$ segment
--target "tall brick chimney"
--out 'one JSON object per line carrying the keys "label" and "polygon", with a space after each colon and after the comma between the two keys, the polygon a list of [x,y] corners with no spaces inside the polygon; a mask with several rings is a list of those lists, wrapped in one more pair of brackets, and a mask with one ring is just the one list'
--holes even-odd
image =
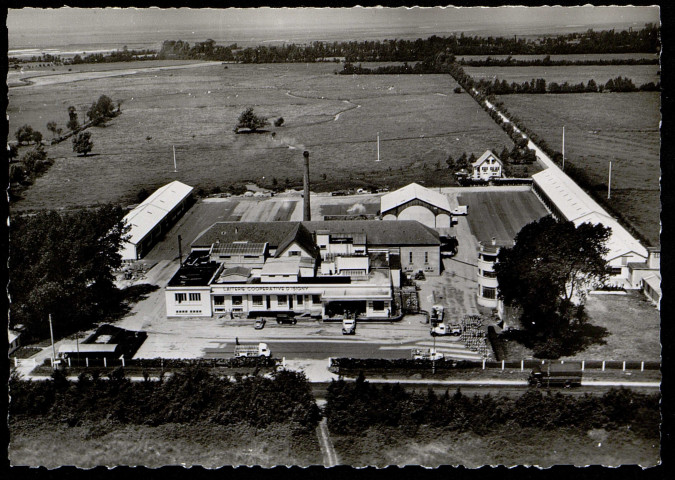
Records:
{"label": "tall brick chimney", "polygon": [[310,221],[311,219],[310,197],[309,176],[309,154],[308,150],[303,152],[304,160],[304,167],[303,184],[304,188],[303,201],[303,221]]}

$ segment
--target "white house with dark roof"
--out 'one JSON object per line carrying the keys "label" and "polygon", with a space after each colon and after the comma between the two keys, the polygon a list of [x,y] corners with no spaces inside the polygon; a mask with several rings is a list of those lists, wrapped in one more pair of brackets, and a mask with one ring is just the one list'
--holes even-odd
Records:
{"label": "white house with dark roof", "polygon": [[489,180],[493,178],[502,178],[502,169],[503,163],[492,151],[488,150],[480,156],[476,161],[472,163],[472,178],[476,180]]}
{"label": "white house with dark roof", "polygon": [[382,196],[380,210],[383,220],[415,220],[430,228],[449,228],[451,224],[451,209],[447,195],[431,190],[416,183],[412,183],[406,186]]}

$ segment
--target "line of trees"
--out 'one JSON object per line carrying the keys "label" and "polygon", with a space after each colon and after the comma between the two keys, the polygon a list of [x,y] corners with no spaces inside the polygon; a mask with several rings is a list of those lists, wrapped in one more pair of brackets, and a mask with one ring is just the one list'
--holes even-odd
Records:
{"label": "line of trees", "polygon": [[458,432],[472,432],[483,436],[499,428],[521,427],[545,430],[561,428],[577,429],[584,432],[594,428],[616,429],[627,428],[647,438],[658,438],[660,420],[659,395],[647,395],[624,389],[613,389],[601,396],[584,395],[544,394],[539,390],[530,390],[516,398],[489,395],[469,397],[457,390],[453,395],[447,391],[440,396],[430,389],[426,392],[408,392],[399,384],[385,384],[380,386],[369,383],[362,374],[353,382],[333,381],[328,388],[324,412],[331,432],[344,435],[363,435],[370,427],[390,427],[399,428],[408,435],[414,436],[422,425]]}
{"label": "line of trees", "polygon": [[157,426],[162,424],[206,422],[224,425],[248,424],[260,428],[275,424],[293,424],[298,432],[312,432],[318,423],[320,416],[310,385],[303,373],[281,370],[269,376],[256,375],[243,378],[239,375],[232,380],[224,378],[199,365],[176,371],[168,378],[160,377],[159,381],[150,380],[147,376],[144,382],[130,382],[121,366],[103,379],[97,371],[80,374],[76,382],[68,381],[65,376],[67,371],[56,370],[50,381],[24,381],[12,375],[8,384],[12,393],[9,409],[10,418],[39,417],[43,423],[65,423],[71,427],[84,423],[113,423]]}
{"label": "line of trees", "polygon": [[457,61],[460,65],[476,67],[489,67],[494,66],[507,67],[520,66],[524,67],[537,66],[593,66],[597,65],[604,66],[620,65],[624,66],[629,65],[659,65],[661,61],[657,58],[631,58],[625,59],[621,58],[605,59],[573,60],[564,59],[554,60],[548,55],[543,58],[533,59],[514,59],[510,54],[508,57],[499,59],[488,56],[486,59],[472,59],[468,60],[463,58]]}
{"label": "line of trees", "polygon": [[660,83],[649,82],[636,87],[631,79],[620,76],[608,80],[605,84],[598,85],[592,78],[586,83],[570,84],[568,81],[561,84],[554,82],[547,84],[546,80],[542,78],[534,79],[520,83],[513,82],[509,84],[506,80],[496,78],[492,81],[487,79],[480,79],[474,83],[476,89],[487,95],[530,94],[541,94],[552,93],[556,94],[569,93],[624,92],[651,91],[660,91]]}

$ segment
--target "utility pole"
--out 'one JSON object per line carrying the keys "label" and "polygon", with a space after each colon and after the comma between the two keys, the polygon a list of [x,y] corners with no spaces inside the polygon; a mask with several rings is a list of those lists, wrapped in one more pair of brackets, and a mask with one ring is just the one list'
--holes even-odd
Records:
{"label": "utility pole", "polygon": [[175,149],[175,145],[173,145],[173,151],[174,169],[174,173],[177,173],[176,153]]}
{"label": "utility pole", "polygon": [[610,159],[609,166],[608,185],[608,189],[607,198],[610,199],[611,197],[611,180],[612,166],[612,162]]}
{"label": "utility pole", "polygon": [[563,124],[562,135],[562,169],[564,172],[565,158],[565,127]]}
{"label": "utility pole", "polygon": [[50,334],[52,346],[52,367],[55,368],[55,362],[56,356],[55,349],[53,332],[52,321],[51,313],[50,312],[49,317]]}
{"label": "utility pole", "polygon": [[380,160],[380,142],[379,131],[377,134],[377,160],[375,161],[379,162]]}

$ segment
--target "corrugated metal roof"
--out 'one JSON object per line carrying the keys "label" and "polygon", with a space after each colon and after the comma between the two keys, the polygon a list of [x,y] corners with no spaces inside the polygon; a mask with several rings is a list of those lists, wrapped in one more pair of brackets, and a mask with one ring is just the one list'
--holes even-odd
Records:
{"label": "corrugated metal roof", "polygon": [[77,353],[79,347],[79,353],[83,354],[88,353],[113,353],[118,349],[118,344],[93,344],[80,343],[78,348],[78,344],[66,344],[59,347],[59,353]]}
{"label": "corrugated metal roof", "polygon": [[610,260],[631,251],[646,258],[648,254],[647,250],[623,227],[571,179],[557,168],[549,168],[532,176],[533,180],[546,194],[566,218],[577,226],[582,223],[601,224],[612,229],[611,236],[607,243],[609,251],[606,258]]}
{"label": "corrugated metal roof", "polygon": [[179,204],[192,192],[193,188],[178,181],[174,181],[158,189],[144,201],[125,216],[123,220],[131,227],[129,233],[130,237],[128,243],[137,244],[175,207]]}
{"label": "corrugated metal roof", "polygon": [[296,258],[292,257],[286,258],[275,258],[269,259],[264,265],[261,271],[261,275],[276,275],[280,274],[297,275],[300,268],[300,257]]}
{"label": "corrugated metal roof", "polygon": [[416,183],[412,183],[393,192],[386,194],[381,197],[381,213],[383,214],[388,211],[415,199],[418,199],[448,212],[450,212],[450,205],[447,196],[441,193],[435,192]]}
{"label": "corrugated metal roof", "polygon": [[658,292],[659,296],[661,293],[661,276],[657,274],[656,274],[643,278],[643,281],[649,285],[654,291]]}
{"label": "corrugated metal roof", "polygon": [[263,243],[234,242],[236,243],[214,243],[211,253],[213,255],[251,255],[260,256],[264,254],[267,244]]}

